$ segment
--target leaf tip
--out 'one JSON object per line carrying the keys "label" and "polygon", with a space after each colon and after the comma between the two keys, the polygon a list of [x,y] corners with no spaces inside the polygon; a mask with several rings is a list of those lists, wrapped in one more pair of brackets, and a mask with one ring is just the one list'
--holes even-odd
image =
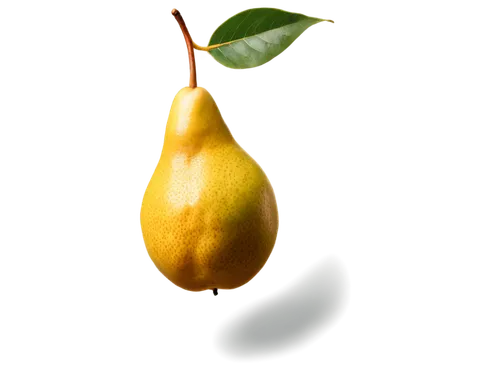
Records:
{"label": "leaf tip", "polygon": [[325,19],[325,21],[332,23],[334,23],[334,21],[329,19]]}

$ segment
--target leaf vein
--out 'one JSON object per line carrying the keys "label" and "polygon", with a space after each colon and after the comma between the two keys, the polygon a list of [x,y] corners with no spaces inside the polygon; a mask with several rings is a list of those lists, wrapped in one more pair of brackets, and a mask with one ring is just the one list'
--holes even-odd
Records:
{"label": "leaf vein", "polygon": [[247,39],[242,39],[243,41],[244,42],[253,50],[257,51],[255,52],[263,53],[263,52],[258,50],[250,45],[246,40]]}
{"label": "leaf vein", "polygon": [[234,65],[238,65],[234,63],[234,61],[227,57],[222,50],[223,47],[217,49],[224,57],[225,58]]}
{"label": "leaf vein", "polygon": [[233,34],[230,39],[232,40],[237,31],[244,22],[250,15],[253,11],[254,10],[249,10],[247,14],[239,24],[234,31]]}
{"label": "leaf vein", "polygon": [[268,41],[263,38],[258,35],[260,34],[258,34],[254,35],[254,36],[269,44],[278,45],[280,45],[280,43],[276,43]]}

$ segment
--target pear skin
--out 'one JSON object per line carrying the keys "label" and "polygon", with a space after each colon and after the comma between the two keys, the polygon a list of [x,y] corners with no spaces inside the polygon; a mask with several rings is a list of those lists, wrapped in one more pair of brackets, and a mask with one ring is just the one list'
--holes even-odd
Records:
{"label": "pear skin", "polygon": [[176,285],[190,291],[229,289],[240,287],[252,279],[261,269],[269,258],[276,240],[278,229],[278,214],[276,200],[271,184],[262,169],[235,141],[223,119],[215,102],[209,93],[202,87],[187,88],[180,90],[174,99],[167,123],[163,148],[160,159],[144,195],[141,211],[141,226],[146,247],[149,255],[160,272]]}

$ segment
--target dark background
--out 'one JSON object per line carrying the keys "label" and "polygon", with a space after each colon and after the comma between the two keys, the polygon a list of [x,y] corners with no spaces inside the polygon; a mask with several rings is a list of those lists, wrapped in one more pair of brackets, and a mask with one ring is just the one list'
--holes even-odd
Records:
{"label": "dark background", "polygon": [[[216,87],[218,96],[225,96],[224,111],[233,113],[232,124],[265,154],[264,166],[273,168],[273,174],[281,177],[281,206],[289,209],[289,232],[281,234],[281,255],[272,259],[273,271],[265,274],[265,279],[257,281],[257,288],[248,290],[249,297],[176,297],[174,289],[160,289],[158,281],[151,281],[151,265],[144,265],[143,258],[135,256],[135,216],[134,195],[135,184],[143,183],[144,168],[151,168],[151,144],[160,143],[157,115],[150,114],[144,117],[149,126],[142,126],[135,139],[135,164],[130,169],[133,176],[127,189],[130,193],[130,245],[122,256],[130,258],[127,285],[130,307],[144,323],[143,329],[165,346],[164,353],[166,357],[186,356],[205,361],[227,361],[218,355],[211,346],[211,338],[217,326],[223,320],[249,304],[273,293],[295,280],[306,268],[325,256],[334,255],[341,258],[348,269],[352,269],[353,238],[357,235],[355,223],[361,189],[357,175],[360,171],[352,166],[357,164],[358,153],[357,138],[360,125],[353,122],[351,117],[362,108],[356,108],[354,88],[349,87],[350,77],[355,74],[350,57],[351,47],[348,42],[348,26],[338,24],[336,33],[314,33],[312,40],[305,40],[305,48],[297,49],[297,56],[282,57],[280,64],[273,65],[272,72],[260,73],[219,73],[213,64],[200,64],[201,80],[208,80],[210,88]],[[185,59],[183,49],[176,48],[177,28],[168,20],[166,2],[159,15],[164,26],[160,30],[157,59],[158,65],[157,84],[152,86],[158,93],[160,104],[168,104],[168,88],[175,88],[176,80],[184,79],[183,66]],[[337,359],[346,364],[352,353],[353,328],[352,313],[348,312],[335,329],[308,347],[280,358],[266,361],[312,361]],[[208,31],[208,24],[216,24],[215,16],[223,16],[223,8],[237,8],[240,1],[202,2],[185,1],[177,4],[187,17],[193,32]],[[289,1],[289,9],[321,7],[321,15],[338,15],[342,11],[330,5]],[[145,335],[138,326],[136,334]],[[174,347],[175,353],[168,351],[166,347]]]}

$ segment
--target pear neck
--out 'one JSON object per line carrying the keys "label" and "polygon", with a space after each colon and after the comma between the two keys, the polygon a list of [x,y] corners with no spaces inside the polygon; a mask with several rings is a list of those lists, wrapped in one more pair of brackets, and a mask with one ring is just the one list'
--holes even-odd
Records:
{"label": "pear neck", "polygon": [[172,17],[180,32],[181,36],[187,56],[187,65],[188,71],[187,82],[187,86],[194,89],[200,85],[200,80],[198,66],[198,61],[194,47],[193,42],[193,38],[187,24],[180,10],[175,5],[170,11],[170,16]]}
{"label": "pear neck", "polygon": [[196,152],[203,148],[211,147],[223,143],[234,141],[230,132],[222,117],[218,108],[215,102],[211,96],[204,88],[198,87],[193,89],[186,87],[177,94],[172,105],[166,128],[165,139],[165,148],[169,150],[189,150]]}

